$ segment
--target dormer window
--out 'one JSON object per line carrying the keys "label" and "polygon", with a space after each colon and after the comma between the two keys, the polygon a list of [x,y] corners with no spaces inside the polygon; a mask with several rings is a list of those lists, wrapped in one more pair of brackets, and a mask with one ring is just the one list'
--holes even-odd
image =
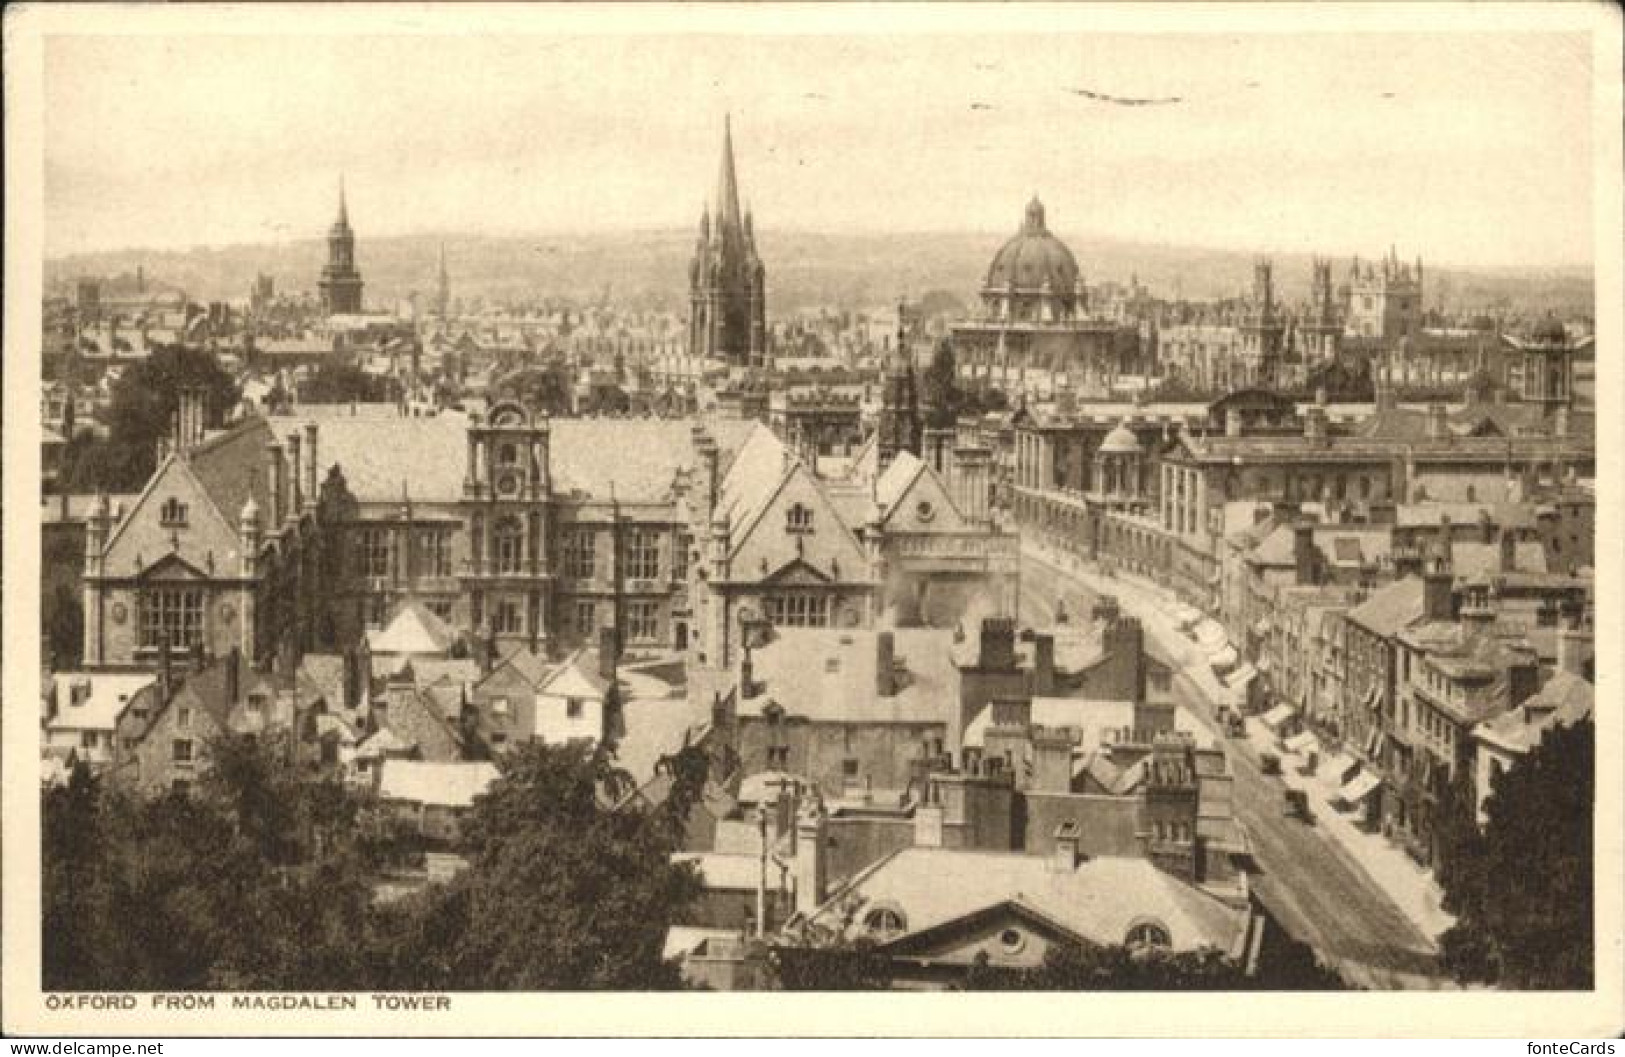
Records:
{"label": "dormer window", "polygon": [[813,531],[813,511],[803,504],[797,503],[790,507],[787,513],[787,531],[794,533],[809,533]]}
{"label": "dormer window", "polygon": [[162,526],[171,527],[184,527],[188,521],[188,505],[175,498],[170,498],[163,503],[160,509],[160,518]]}

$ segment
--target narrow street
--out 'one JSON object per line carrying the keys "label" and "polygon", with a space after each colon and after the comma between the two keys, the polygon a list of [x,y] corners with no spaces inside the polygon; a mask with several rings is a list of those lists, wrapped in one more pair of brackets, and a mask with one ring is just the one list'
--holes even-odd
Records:
{"label": "narrow street", "polygon": [[[1326,961],[1335,962],[1349,980],[1374,988],[1435,988],[1448,985],[1437,974],[1434,944],[1375,883],[1349,852],[1315,825],[1289,817],[1283,813],[1282,784],[1261,773],[1257,759],[1241,739],[1222,739],[1228,745],[1236,815],[1248,831],[1257,868],[1251,882],[1261,902],[1288,933],[1315,949]],[[1086,619],[1095,593],[1073,575],[1028,555],[1023,558],[1022,619],[1033,624],[1047,623],[1054,615],[1057,599],[1063,599],[1074,619]],[[1202,688],[1186,674],[1163,621],[1149,612],[1142,591],[1129,586],[1115,594],[1123,611],[1141,616],[1151,653],[1181,672],[1174,684],[1180,704],[1219,737],[1211,706]]]}

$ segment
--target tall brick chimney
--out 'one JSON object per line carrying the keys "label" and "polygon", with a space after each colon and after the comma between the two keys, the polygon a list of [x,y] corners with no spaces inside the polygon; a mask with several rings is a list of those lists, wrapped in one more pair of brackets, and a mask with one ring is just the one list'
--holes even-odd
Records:
{"label": "tall brick chimney", "polygon": [[1293,526],[1293,550],[1295,581],[1300,586],[1312,585],[1318,582],[1317,553],[1313,537],[1314,525],[1308,522],[1300,522]]}
{"label": "tall brick chimney", "polygon": [[894,632],[890,630],[881,630],[876,635],[876,648],[875,691],[878,697],[892,697],[898,693],[898,684],[896,676],[896,665]]}

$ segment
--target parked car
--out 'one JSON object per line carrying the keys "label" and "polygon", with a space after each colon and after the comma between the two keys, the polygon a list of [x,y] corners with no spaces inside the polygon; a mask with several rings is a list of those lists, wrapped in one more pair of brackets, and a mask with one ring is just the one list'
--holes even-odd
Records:
{"label": "parked car", "polygon": [[1275,776],[1281,774],[1281,759],[1276,753],[1261,753],[1260,758],[1260,769],[1263,774],[1269,776]]}
{"label": "parked car", "polygon": [[1308,800],[1306,792],[1301,789],[1289,789],[1284,790],[1284,814],[1308,823],[1314,819]]}

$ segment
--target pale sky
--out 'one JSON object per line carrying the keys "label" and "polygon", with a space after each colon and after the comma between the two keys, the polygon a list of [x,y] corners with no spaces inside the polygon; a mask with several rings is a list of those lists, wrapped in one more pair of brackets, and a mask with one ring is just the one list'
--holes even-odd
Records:
{"label": "pale sky", "polygon": [[[341,172],[358,237],[436,231],[498,234],[692,226],[713,188],[724,112],[732,112],[740,183],[760,228],[811,231],[1014,231],[1027,198],[1039,192],[1057,234],[1283,252],[1375,253],[1396,242],[1404,255],[1453,264],[1588,264],[1592,258],[1591,64],[1588,38],[1579,34],[1422,35],[688,36],[54,37],[45,51],[45,180],[47,252],[285,241],[320,236],[331,221]],[[1126,107],[1083,97],[1074,88],[1120,97],[1181,97],[1178,103]]]}

